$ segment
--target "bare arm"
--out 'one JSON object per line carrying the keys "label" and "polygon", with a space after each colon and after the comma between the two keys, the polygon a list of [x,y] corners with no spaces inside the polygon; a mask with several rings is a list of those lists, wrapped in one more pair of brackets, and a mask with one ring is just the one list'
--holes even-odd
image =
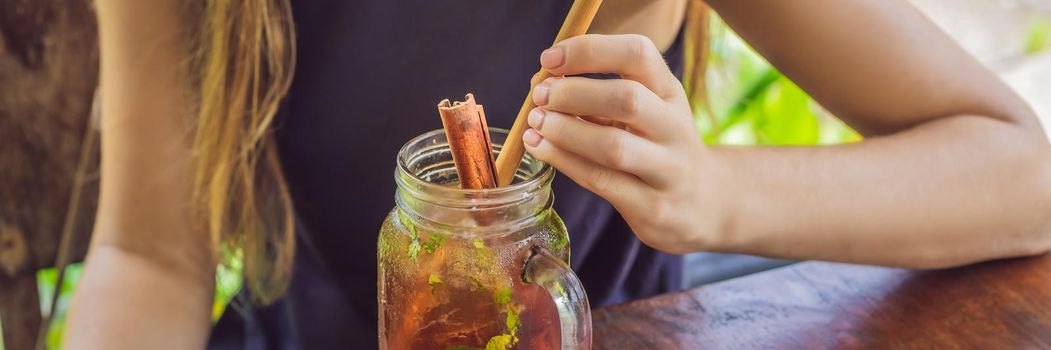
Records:
{"label": "bare arm", "polygon": [[709,2],[747,41],[827,108],[869,138],[858,144],[829,147],[760,148],[722,148],[715,150],[734,180],[725,182],[729,209],[725,250],[794,258],[807,258],[921,267],[943,267],[987,259],[1045,252],[1051,247],[1051,149],[1034,114],[1014,93],[906,1],[853,1],[819,0],[800,3],[776,1],[713,1]]}
{"label": "bare arm", "polygon": [[594,21],[589,30],[589,33],[603,34],[616,34],[631,33],[640,34],[650,38],[661,51],[668,49],[672,44],[682,25],[688,0],[604,0]]}
{"label": "bare arm", "polygon": [[189,55],[186,29],[182,24],[182,3],[178,1],[101,0],[96,3],[100,29],[102,121],[102,181],[97,221],[84,275],[75,293],[65,337],[65,347],[72,349],[176,349],[203,348],[209,332],[215,268],[208,238],[191,227],[189,210],[192,175],[187,124],[190,109],[185,64]]}
{"label": "bare arm", "polygon": [[[711,0],[710,5],[763,55],[833,112],[869,138],[857,144],[814,147],[705,147],[698,138],[683,88],[668,70],[653,42],[638,35],[591,35],[565,40],[540,55],[542,66],[556,76],[541,83],[532,92],[538,108],[532,112],[523,139],[529,152],[613,204],[644,243],[667,252],[720,251],[802,259],[817,259],[926,268],[950,266],[997,258],[1038,254],[1051,248],[1051,147],[1033,113],[1018,97],[906,1],[866,0],[815,0],[806,2],[743,0]],[[617,72],[623,79],[597,80],[569,75],[597,72]]]}

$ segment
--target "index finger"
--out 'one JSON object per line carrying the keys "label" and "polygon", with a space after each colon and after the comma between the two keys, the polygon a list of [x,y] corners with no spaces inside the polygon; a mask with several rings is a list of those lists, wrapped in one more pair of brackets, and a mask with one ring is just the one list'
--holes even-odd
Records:
{"label": "index finger", "polygon": [[626,35],[608,35],[591,34],[563,40],[541,54],[541,63],[545,70],[556,76],[592,73],[616,73],[627,79],[637,81],[663,99],[678,97],[683,91],[681,84],[671,72],[659,51],[649,38],[641,35],[630,34]]}

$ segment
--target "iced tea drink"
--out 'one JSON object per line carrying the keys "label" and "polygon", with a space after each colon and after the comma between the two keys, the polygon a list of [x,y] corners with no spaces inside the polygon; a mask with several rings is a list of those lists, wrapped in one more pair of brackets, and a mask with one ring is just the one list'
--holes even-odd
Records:
{"label": "iced tea drink", "polygon": [[[456,187],[456,173],[444,134],[439,130],[415,138],[403,147],[398,156],[396,205],[382,226],[378,246],[379,278],[378,282],[380,349],[590,349],[590,315],[586,297],[576,277],[567,267],[569,255],[568,235],[561,220],[551,207],[553,201],[550,186],[553,170],[547,165],[528,156],[522,162],[513,185],[495,189],[467,190]],[[495,152],[506,134],[503,130],[492,129]]]}

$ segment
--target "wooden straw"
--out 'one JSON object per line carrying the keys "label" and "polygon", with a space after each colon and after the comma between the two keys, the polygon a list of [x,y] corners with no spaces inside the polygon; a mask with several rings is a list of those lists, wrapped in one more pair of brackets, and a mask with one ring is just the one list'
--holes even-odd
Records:
{"label": "wooden straw", "polygon": [[[525,151],[522,139],[523,134],[528,127],[527,122],[528,113],[535,107],[532,95],[536,84],[532,84],[528,94],[503,145],[502,150],[496,160],[496,169],[499,186],[507,186],[512,182]],[[565,39],[586,34],[587,31],[603,0],[575,0],[554,42],[556,44]],[[539,78],[534,81],[538,83],[552,76],[552,75],[542,68],[539,73]]]}

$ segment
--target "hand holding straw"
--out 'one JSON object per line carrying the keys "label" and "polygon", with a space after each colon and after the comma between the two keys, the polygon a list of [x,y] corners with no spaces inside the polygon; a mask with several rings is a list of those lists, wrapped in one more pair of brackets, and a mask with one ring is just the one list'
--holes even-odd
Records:
{"label": "hand holding straw", "polygon": [[[498,181],[498,186],[507,186],[512,182],[525,151],[522,136],[528,127],[527,122],[528,113],[536,106],[533,102],[532,94],[536,84],[552,76],[545,70],[541,69],[537,78],[531,86],[528,94],[503,145],[502,150],[496,160],[496,169]],[[554,42],[556,44],[561,41],[569,38],[586,34],[587,31],[603,0],[575,0]]]}

